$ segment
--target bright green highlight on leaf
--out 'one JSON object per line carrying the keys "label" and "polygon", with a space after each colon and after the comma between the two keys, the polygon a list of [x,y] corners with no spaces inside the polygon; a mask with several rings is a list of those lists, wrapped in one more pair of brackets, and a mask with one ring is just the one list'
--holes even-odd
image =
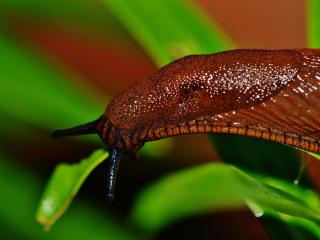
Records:
{"label": "bright green highlight on leaf", "polygon": [[[317,223],[303,218],[291,216],[271,209],[266,207],[262,208],[251,202],[247,202],[249,207],[256,217],[261,220],[265,227],[265,231],[267,232],[270,239],[285,239],[296,240],[307,239],[311,240],[313,239],[318,240],[320,235],[320,229]],[[274,225],[269,225],[271,221]]]}
{"label": "bright green highlight on leaf", "polygon": [[307,153],[319,160],[320,160],[320,154],[318,153],[306,151]]}
{"label": "bright green highlight on leaf", "polygon": [[306,6],[307,11],[307,15],[306,13],[307,19],[306,18],[307,26],[308,35],[307,33],[308,46],[311,48],[320,48],[320,23],[319,25],[320,19],[320,1],[318,0],[308,0],[307,2],[306,0],[307,8]]}
{"label": "bright green highlight on leaf", "polygon": [[[315,194],[309,191],[305,191],[293,185],[281,190],[252,177],[238,169],[229,165],[217,163],[196,167],[173,174],[162,179],[142,192],[136,203],[132,213],[132,217],[142,228],[152,232],[157,230],[173,221],[192,214],[218,210],[243,208],[248,201],[253,202],[259,205],[290,215],[307,219],[316,222],[320,221],[320,210],[318,206],[319,202],[316,200],[317,206],[310,204],[311,200],[317,199]],[[308,200],[302,197],[308,195]],[[272,180],[276,182],[280,181]]]}
{"label": "bright green highlight on leaf", "polygon": [[108,8],[121,22],[138,41],[157,63],[159,67],[183,56],[191,54],[201,54],[215,52],[218,50],[224,50],[231,45],[218,29],[217,26],[211,27],[201,13],[196,11],[196,6],[192,5],[188,5],[185,1],[179,0],[164,0],[155,2],[153,1],[143,1],[139,0],[123,1],[104,0]]}
{"label": "bright green highlight on leaf", "polygon": [[[289,239],[293,240],[308,239],[319,239],[320,234],[319,221],[310,221],[305,218],[296,217],[276,211],[265,205],[263,208],[257,207],[261,209],[256,209],[252,208],[252,205],[248,205],[252,211],[264,224],[265,229],[269,234],[272,239]],[[281,181],[275,178],[270,178],[272,177],[258,175],[256,178],[270,185],[287,192],[298,199],[301,199],[309,205],[315,208],[320,210],[319,205],[320,204],[318,196],[313,191],[304,189],[296,186],[291,182]],[[265,223],[271,220],[272,222],[276,221],[274,224],[278,226],[274,228],[274,225],[269,226]]]}
{"label": "bright green highlight on leaf", "polygon": [[38,221],[43,225],[45,229],[49,229],[66,210],[70,204],[73,198],[77,193],[85,180],[95,167],[98,165],[108,157],[108,153],[103,150],[96,150],[92,155],[78,163],[72,164],[68,164],[64,163],[57,166],[53,173],[41,199],[40,205],[37,212],[36,217]]}

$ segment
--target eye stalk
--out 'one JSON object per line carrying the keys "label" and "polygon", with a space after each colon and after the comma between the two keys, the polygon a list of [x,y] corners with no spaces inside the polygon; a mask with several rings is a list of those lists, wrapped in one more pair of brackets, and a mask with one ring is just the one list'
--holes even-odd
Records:
{"label": "eye stalk", "polygon": [[91,134],[97,134],[98,132],[97,126],[99,125],[101,118],[98,119],[88,123],[73,127],[65,129],[59,129],[52,132],[52,136],[55,138],[63,137],[68,136],[84,135]]}

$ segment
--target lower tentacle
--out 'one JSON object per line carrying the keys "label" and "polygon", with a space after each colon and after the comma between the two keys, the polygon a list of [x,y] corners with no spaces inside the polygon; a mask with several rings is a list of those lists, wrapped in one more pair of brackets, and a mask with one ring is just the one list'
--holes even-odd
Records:
{"label": "lower tentacle", "polygon": [[108,182],[107,197],[109,201],[113,201],[114,199],[114,192],[116,181],[118,170],[120,164],[120,160],[123,153],[123,151],[122,151],[115,148],[111,149],[110,157],[108,159],[109,168],[108,171]]}

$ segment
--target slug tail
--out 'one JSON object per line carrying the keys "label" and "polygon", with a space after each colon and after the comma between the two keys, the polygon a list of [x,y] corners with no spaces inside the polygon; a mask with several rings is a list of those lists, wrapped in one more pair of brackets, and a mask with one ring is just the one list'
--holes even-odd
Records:
{"label": "slug tail", "polygon": [[52,132],[52,136],[55,138],[68,136],[83,135],[90,134],[94,134],[98,133],[98,126],[100,122],[101,118],[100,118],[96,120],[88,123],[73,127],[65,129],[59,129]]}

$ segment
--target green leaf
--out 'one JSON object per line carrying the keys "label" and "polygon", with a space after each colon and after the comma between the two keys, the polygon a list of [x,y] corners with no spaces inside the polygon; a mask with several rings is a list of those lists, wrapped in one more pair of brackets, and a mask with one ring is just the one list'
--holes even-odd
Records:
{"label": "green leaf", "polygon": [[220,30],[216,27],[211,27],[205,19],[202,14],[196,11],[196,6],[188,4],[180,0],[166,0],[158,1],[155,5],[153,1],[143,1],[139,0],[123,1],[103,0],[110,10],[139,42],[160,66],[168,63],[177,58],[190,54],[197,54],[213,52],[224,50],[230,45]]}
{"label": "green leaf", "polygon": [[[293,182],[298,176],[301,164],[299,156],[297,153],[297,149],[295,149],[286,145],[260,139],[235,135],[219,134],[209,134],[210,139],[212,140],[224,162],[240,167],[241,169],[245,169],[287,180]],[[309,182],[307,177],[304,174],[298,184],[305,186],[309,186]],[[233,148],[233,152],[229,150]]]}
{"label": "green leaf", "polygon": [[264,211],[261,217],[261,211],[258,212],[258,215],[256,215],[263,225],[271,240],[272,239],[276,239],[283,240],[283,239],[298,240],[304,239],[305,240],[318,240],[320,235],[320,229],[318,224],[302,218],[290,216],[286,214],[282,214],[276,211],[273,211],[269,208],[268,211]]}
{"label": "green leaf", "polygon": [[311,48],[320,48],[320,23],[319,25],[320,17],[320,1],[316,0],[310,0],[306,2],[307,4],[306,8],[307,10],[307,15],[306,13],[307,21],[307,33],[308,46]]}
{"label": "green leaf", "polygon": [[[27,18],[29,20],[33,21],[50,22],[55,21],[53,22],[73,23],[82,27],[87,25],[95,28],[99,27],[109,31],[111,28],[113,32],[118,31],[114,23],[108,14],[105,14],[105,9],[101,8],[99,5],[92,1],[64,0],[47,1],[37,0],[30,0],[26,1],[22,0],[0,0],[0,16],[10,19],[15,16],[21,16],[21,19]],[[10,31],[13,27],[4,23],[2,27],[3,27]]]}
{"label": "green leaf", "polygon": [[97,101],[93,101],[87,89],[81,88],[68,80],[69,76],[64,75],[43,59],[25,48],[12,39],[0,34],[0,74],[1,78],[0,85],[0,111],[15,118],[40,126],[50,128],[64,127],[90,121],[99,116],[105,107]]}
{"label": "green leaf", "polygon": [[144,229],[153,232],[174,221],[192,214],[210,211],[217,211],[227,209],[236,209],[245,207],[247,203],[262,206],[262,209],[271,209],[292,216],[309,220],[315,223],[319,223],[320,217],[319,202],[316,196],[313,192],[299,188],[293,185],[287,185],[282,190],[277,186],[283,186],[281,181],[273,179],[268,181],[270,185],[247,174],[232,166],[220,163],[209,164],[178,172],[162,179],[142,192],[137,201],[132,213],[132,218]]}
{"label": "green leaf", "polygon": [[21,239],[44,240],[71,239],[83,240],[92,239],[141,239],[132,234],[114,215],[107,211],[102,211],[91,204],[80,200],[76,201],[66,215],[56,225],[50,232],[44,232],[34,219],[34,211],[43,183],[42,179],[34,172],[27,170],[25,166],[18,165],[15,159],[7,157],[0,153],[0,187],[1,191],[0,206],[0,225],[3,230],[1,234],[1,239]]}
{"label": "green leaf", "polygon": [[90,156],[79,163],[72,164],[68,164],[64,163],[57,166],[52,175],[46,187],[41,199],[36,216],[37,221],[43,225],[45,229],[49,229],[61,216],[66,210],[69,206],[72,200],[85,180],[92,171],[98,165],[108,157],[108,153],[102,149],[96,151]]}
{"label": "green leaf", "polygon": [[[298,217],[291,216],[269,208],[266,205],[262,208],[258,206],[253,204],[249,204],[250,209],[263,224],[267,233],[268,233],[271,239],[277,239],[281,240],[283,239],[298,240],[303,239],[314,240],[318,240],[320,235],[320,228],[318,222],[312,222],[306,219]],[[290,182],[283,181],[267,176],[258,175],[254,177],[268,184],[284,191],[289,191],[291,195],[292,195],[298,199],[301,199],[309,205],[315,207],[313,208],[319,209],[319,201],[318,197],[314,192],[300,188]]]}

